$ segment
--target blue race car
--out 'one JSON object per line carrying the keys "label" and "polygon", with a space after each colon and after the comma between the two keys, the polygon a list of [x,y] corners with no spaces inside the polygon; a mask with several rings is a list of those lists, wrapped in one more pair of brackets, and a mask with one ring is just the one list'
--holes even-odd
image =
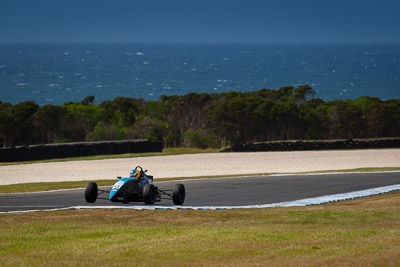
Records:
{"label": "blue race car", "polygon": [[153,204],[160,201],[163,199],[171,199],[175,205],[183,205],[185,198],[185,188],[183,184],[176,184],[172,190],[162,190],[155,186],[152,178],[154,177],[146,174],[147,170],[143,171],[142,166],[138,166],[130,172],[130,177],[126,178],[117,177],[119,178],[109,190],[100,190],[97,184],[93,182],[88,183],[85,190],[85,200],[89,203],[94,203],[100,194],[108,193],[109,195],[107,199],[113,202],[121,202],[125,203],[134,202],[144,202],[147,204]]}

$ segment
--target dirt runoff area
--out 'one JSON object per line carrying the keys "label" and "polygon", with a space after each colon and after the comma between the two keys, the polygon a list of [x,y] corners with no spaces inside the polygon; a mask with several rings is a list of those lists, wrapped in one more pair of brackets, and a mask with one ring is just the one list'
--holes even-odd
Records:
{"label": "dirt runoff area", "polygon": [[190,154],[184,155],[162,156],[143,157],[115,159],[61,162],[49,163],[40,163],[0,166],[0,185],[37,182],[45,182],[116,179],[117,176],[128,177],[130,171],[138,165],[148,170],[148,174],[153,175],[155,179],[159,178],[204,176],[273,173],[289,173],[334,170],[341,170],[374,167],[400,167],[400,149],[369,149],[367,150],[300,151],[290,152],[255,152],[233,153]]}

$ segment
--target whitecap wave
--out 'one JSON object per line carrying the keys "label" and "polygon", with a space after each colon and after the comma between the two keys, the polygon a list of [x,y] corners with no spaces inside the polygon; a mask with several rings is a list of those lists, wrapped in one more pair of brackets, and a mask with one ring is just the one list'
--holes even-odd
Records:
{"label": "whitecap wave", "polygon": [[52,83],[47,85],[49,86],[47,87],[60,87],[60,84]]}

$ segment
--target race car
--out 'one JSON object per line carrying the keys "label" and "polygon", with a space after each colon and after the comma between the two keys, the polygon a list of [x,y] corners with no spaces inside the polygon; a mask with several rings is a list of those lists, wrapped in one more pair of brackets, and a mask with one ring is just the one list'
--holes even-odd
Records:
{"label": "race car", "polygon": [[108,198],[101,198],[103,199],[107,199],[113,202],[120,202],[124,203],[135,202],[144,202],[147,204],[153,204],[160,201],[163,199],[171,199],[175,205],[183,205],[185,198],[185,188],[183,184],[176,184],[172,190],[162,190],[153,184],[153,176],[148,175],[146,174],[147,170],[143,171],[142,166],[138,166],[130,172],[130,177],[126,178],[117,177],[117,180],[111,188],[107,190],[101,190],[95,182],[89,182],[86,187],[85,192],[85,200],[89,203],[93,203],[97,200],[99,195],[106,193],[109,193]]}

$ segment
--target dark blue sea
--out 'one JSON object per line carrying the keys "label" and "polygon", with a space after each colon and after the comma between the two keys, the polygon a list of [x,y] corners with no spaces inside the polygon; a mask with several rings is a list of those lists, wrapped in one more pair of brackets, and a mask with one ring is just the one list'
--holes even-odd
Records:
{"label": "dark blue sea", "polygon": [[220,93],[233,90],[244,92],[265,88],[276,89],[283,86],[308,84],[316,90],[317,96],[325,100],[340,99],[353,99],[365,95],[377,97],[383,99],[400,98],[400,43],[302,43],[298,44],[290,43],[241,44],[233,43],[210,44],[204,43],[66,43],[0,43],[0,101],[14,103],[32,99],[41,105],[50,103],[58,105],[70,101],[80,101],[88,95],[96,95],[96,103],[120,96],[158,100],[161,95],[185,94],[192,92]]}

